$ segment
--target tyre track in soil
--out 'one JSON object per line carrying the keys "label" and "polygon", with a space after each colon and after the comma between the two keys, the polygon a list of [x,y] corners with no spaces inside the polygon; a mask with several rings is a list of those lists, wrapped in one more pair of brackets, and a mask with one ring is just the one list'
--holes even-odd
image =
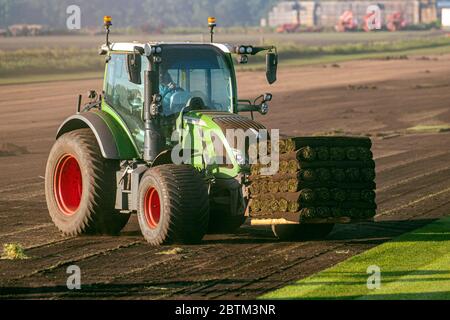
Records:
{"label": "tyre track in soil", "polygon": [[[49,222],[43,191],[43,183],[37,176],[42,175],[46,157],[52,141],[49,137],[62,116],[71,113],[68,108],[57,109],[60,103],[49,89],[53,84],[27,85],[33,91],[23,96],[23,102],[8,107],[7,121],[12,120],[0,133],[1,143],[8,131],[12,142],[23,143],[32,140],[31,154],[23,156],[0,158],[0,165],[8,170],[1,174],[7,184],[0,187],[0,242],[24,242],[31,259],[20,261],[0,261],[0,297],[46,298],[149,298],[153,299],[170,298],[182,299],[251,298],[321,270],[443,215],[448,214],[450,186],[445,180],[450,174],[446,160],[450,160],[450,154],[442,150],[450,141],[450,134],[403,136],[387,140],[374,139],[374,149],[377,165],[377,181],[380,191],[377,195],[380,207],[377,223],[362,223],[355,225],[338,225],[326,240],[300,243],[278,243],[267,229],[243,227],[234,235],[207,236],[201,246],[182,246],[183,252],[177,255],[158,254],[173,247],[153,248],[144,243],[133,220],[121,237],[95,237],[63,238]],[[33,95],[48,91],[48,97],[39,98],[40,103],[47,103],[47,108],[42,110],[42,116],[49,121],[32,123],[33,132],[21,131],[14,114],[14,108],[18,108],[18,114],[26,115]],[[358,109],[358,118],[368,116],[376,119],[364,122],[385,121],[385,126],[403,124],[401,120],[392,121],[391,109],[398,107],[398,100],[391,101],[378,98],[380,113],[365,112],[362,107]],[[66,266],[76,263],[83,271],[83,291],[75,293],[66,291]],[[338,93],[340,89],[332,88],[317,91],[281,92],[279,101],[292,101],[292,94],[300,94],[306,99],[320,105],[327,92]],[[97,81],[58,83],[60,98],[68,103],[74,87],[91,88]],[[448,92],[442,87],[409,92],[414,96],[440,93],[443,98]],[[334,102],[327,95],[327,109],[336,111],[345,106],[345,101]],[[7,93],[0,86],[0,108],[8,102]],[[362,100],[365,92],[346,92],[353,100]],[[306,117],[326,119],[309,107]],[[283,114],[274,113],[275,124],[281,124]],[[25,92],[18,86],[9,86],[8,92]],[[411,79],[401,79],[403,88],[411,86]],[[287,131],[295,132],[292,121],[284,126]],[[430,108],[442,108],[441,103],[430,102]],[[282,106],[287,111],[296,107],[292,104]],[[37,177],[32,179],[14,179],[18,174],[22,177]],[[379,123],[368,131],[384,126]],[[270,126],[270,120],[258,119]],[[442,77],[435,76],[438,82],[443,82]],[[440,114],[440,121],[448,116]],[[31,116],[37,117],[34,109]],[[353,127],[349,121],[349,131]],[[422,109],[415,105],[413,109]]]}
{"label": "tyre track in soil", "polygon": [[[107,262],[110,270],[114,268],[115,273],[109,274],[104,283],[98,280],[98,275],[84,280],[88,282],[93,281],[98,284],[92,287],[86,296],[102,296],[102,288],[106,283],[123,288],[114,293],[116,297],[126,297],[132,288],[150,288],[150,292],[138,290],[136,294],[154,298],[179,297],[217,298],[227,297],[231,294],[236,298],[247,298],[259,290],[279,287],[282,279],[285,284],[296,279],[299,274],[306,276],[324,267],[330,263],[334,264],[347,258],[350,251],[354,254],[361,252],[384,240],[371,240],[367,241],[357,241],[313,242],[297,244],[288,244],[280,249],[274,243],[244,248],[250,255],[243,255],[240,250],[234,250],[234,254],[227,253],[218,259],[199,259],[198,256],[209,257],[208,251],[214,251],[219,248],[210,248],[204,252],[199,252],[197,247],[194,254],[189,253],[190,249],[186,249],[188,253],[180,256],[174,256],[146,264],[147,259],[151,259],[160,249],[149,250],[147,246],[143,244],[133,248],[115,250],[110,253],[99,252],[76,262],[86,273]],[[438,168],[437,173],[417,176],[415,180],[421,183],[428,193],[433,189],[440,190],[445,183],[436,184],[436,178],[442,176],[441,171],[446,172],[446,167],[439,169],[439,165],[446,164],[439,161],[433,168]],[[59,268],[51,266],[32,274],[40,273],[43,279],[33,278],[38,283],[51,283],[52,279],[64,270],[65,263]],[[200,272],[207,274],[211,272],[228,276],[217,279],[198,279],[186,288],[172,289],[186,282],[182,280],[188,277],[192,279]],[[428,213],[448,204],[443,196],[443,204],[433,196],[428,198],[419,209],[419,214],[423,214],[424,209],[432,202],[434,206]],[[123,260],[133,261],[136,266],[145,265],[135,269],[131,266],[127,266],[128,271],[116,270],[111,262],[113,255],[117,255],[116,260],[119,266]],[[405,225],[395,224],[390,236],[398,234],[417,226],[417,223]],[[392,198],[388,200],[390,208],[403,203],[404,199]],[[373,228],[372,223],[358,226],[359,232],[363,234]],[[253,270],[251,279],[246,280],[240,279],[240,275],[247,274],[249,270]],[[411,199],[421,198],[415,193],[424,194],[419,190],[415,189]],[[420,158],[413,168],[413,172],[422,166]],[[384,231],[388,228],[375,225],[375,231]],[[404,182],[386,188],[391,192]],[[387,190],[379,194],[380,199],[385,199]],[[168,282],[155,281],[151,279],[172,279]],[[241,264],[240,260],[251,261],[250,264]],[[325,266],[318,264],[316,260],[325,261]],[[449,189],[445,192],[438,192],[438,196],[450,192]],[[280,277],[280,270],[283,276],[278,281],[272,280]],[[191,267],[192,260],[196,261],[195,266]],[[97,255],[102,255],[105,259],[101,260]],[[233,256],[241,256],[234,261]],[[225,272],[232,269],[232,274]],[[281,269],[279,260],[283,261]],[[103,292],[107,297],[109,292]],[[136,260],[132,256],[141,258]],[[64,292],[61,297],[67,296]],[[405,209],[404,204],[399,205]],[[339,234],[340,230],[333,232]],[[182,273],[182,279],[178,277]]]}
{"label": "tyre track in soil", "polygon": [[[378,187],[377,190],[379,192],[393,187],[392,186],[415,180],[423,175],[429,175],[437,172],[446,170],[448,168],[440,166],[443,163],[448,163],[449,157],[448,152],[439,152],[429,155],[428,153],[423,157],[412,158],[412,156],[417,155],[418,151],[411,151],[377,159],[377,180],[383,180],[382,188]],[[11,208],[19,208],[24,207],[30,201],[34,206],[38,202],[41,207],[45,207],[44,182],[40,178],[36,183],[36,179],[28,179],[1,189],[2,199],[0,203]],[[410,176],[410,165],[416,161],[420,166],[412,168],[415,171],[424,173],[420,175]],[[8,217],[19,217],[23,215],[18,209],[9,213]],[[387,167],[378,163],[396,159]],[[405,180],[401,180],[401,175],[409,175]],[[0,227],[0,231],[4,228],[3,223]],[[23,193],[16,194],[19,189]],[[408,158],[408,161],[404,161],[403,158]],[[44,216],[44,221],[48,218]],[[49,224],[43,224],[44,227]],[[3,203],[6,199],[7,203]],[[33,223],[33,229],[35,228]]]}
{"label": "tyre track in soil", "polygon": [[405,163],[401,162],[401,164],[394,167],[384,169],[384,168],[377,169],[377,179],[384,182],[382,186],[381,185],[381,190],[385,190],[395,184],[402,183],[404,177],[408,177],[405,179],[411,179],[417,177],[417,173],[426,174],[430,174],[436,169],[442,169],[444,165],[449,165],[450,155],[449,151],[441,154],[434,155],[429,157],[419,158],[412,162]]}
{"label": "tyre track in soil", "polygon": [[[257,266],[253,265],[255,263],[253,257],[245,257],[244,261],[252,261],[252,265],[245,265],[240,269],[245,269],[239,274],[245,274],[246,269],[259,270],[259,273],[253,273],[254,277],[251,281],[244,281],[230,277],[225,281],[222,279],[214,280],[210,280],[205,284],[198,286],[199,281],[195,281],[195,288],[185,288],[169,293],[167,288],[163,286],[159,295],[161,297],[170,297],[183,296],[190,297],[194,296],[211,298],[218,297],[222,297],[230,294],[234,291],[239,293],[234,296],[242,298],[252,294],[253,290],[246,290],[245,288],[254,286],[258,287],[271,285],[270,278],[279,274],[279,262],[272,266],[268,261],[278,261],[276,258],[283,253],[277,248],[277,253],[267,252],[268,247],[273,247],[273,244],[270,244],[257,251],[255,248],[244,248],[248,251],[254,254],[254,256],[269,256],[271,259],[260,259],[256,261]],[[347,244],[333,245],[322,248],[317,248],[317,242],[312,244],[308,243],[290,245],[283,251],[292,251],[288,257],[292,258],[294,262],[286,266],[286,261],[284,261],[282,270],[284,280],[288,282],[294,280],[298,277],[297,266],[301,266],[311,259],[323,256],[323,260],[331,260],[327,262],[335,263],[346,258],[345,254],[341,259],[335,257],[336,255],[332,253],[333,249],[338,250],[341,246],[344,250],[349,250]],[[173,275],[169,272],[167,272],[167,268],[173,263],[179,266],[178,260],[184,260],[185,256],[181,257],[177,257],[161,261],[144,268],[139,268],[128,273],[128,274],[139,273],[160,265],[162,267],[157,270],[163,270],[162,274],[151,274],[147,277],[141,279],[123,277],[123,274],[120,278],[124,278],[119,283],[124,282],[122,294],[119,292],[115,293],[117,297],[124,296],[129,288],[125,283],[140,283],[146,285],[143,287],[150,285],[150,288],[155,287],[161,287],[161,283],[154,283],[149,279],[158,279],[162,277],[173,279]],[[64,266],[70,263],[83,261],[92,260],[94,266],[102,265],[100,261],[96,261],[96,257],[100,255],[105,256],[105,251],[101,248],[94,247],[92,254],[85,254],[85,249],[83,249],[83,253],[80,258],[75,256],[72,258],[58,263],[37,271],[31,272],[31,276],[43,273],[45,277],[44,281],[37,281],[37,283],[49,283],[53,273],[61,273],[59,266]],[[235,265],[227,266],[222,263],[225,261],[232,261],[233,255],[225,254],[223,259],[221,259],[215,264],[223,267],[219,269],[212,267],[209,268],[221,274],[223,270],[229,269],[235,272],[240,270],[236,270]],[[426,181],[431,181],[432,185],[436,181],[432,175],[424,176],[420,174],[418,180],[425,178],[424,187],[427,186]],[[352,249],[355,253],[360,252],[370,247],[372,245],[359,245]],[[122,256],[123,252],[126,252],[130,249],[122,250],[118,247],[116,252],[111,254],[119,253],[119,261],[124,261],[120,258],[127,258]],[[177,268],[171,270],[176,274],[183,274],[189,277],[189,273],[183,273],[183,268]],[[148,252],[148,247],[143,244],[139,250],[143,253]],[[292,272],[293,278],[288,280],[285,274],[288,270]],[[71,248],[67,241],[61,243],[62,249],[67,248]],[[312,257],[305,257],[305,251],[313,251]],[[199,267],[207,271],[209,266],[200,264]],[[149,292],[149,297],[155,298],[156,292]],[[175,277],[174,280],[175,283],[184,283]],[[92,294],[96,295],[100,295],[100,293],[93,289]],[[53,260],[48,260],[48,257],[44,256],[43,261],[47,261],[53,262]],[[141,261],[137,261],[137,264],[145,263],[146,258]],[[312,274],[307,272],[301,272],[300,274],[305,275]],[[300,256],[291,253],[293,252],[301,252]],[[274,288],[280,285],[278,281],[276,285],[271,284]],[[418,167],[422,166],[419,160],[416,164]],[[383,194],[379,194],[380,199],[384,198]],[[198,259],[193,258],[197,264]],[[79,238],[72,241],[78,242]],[[237,250],[236,255],[241,254]],[[14,278],[10,274],[8,278]],[[29,284],[29,278],[25,281]],[[411,168],[414,173],[415,168]],[[44,248],[44,252],[49,250]],[[111,243],[116,244],[115,240]],[[32,269],[37,267],[33,265]],[[22,276],[18,278],[27,278]],[[211,261],[209,264],[214,265]],[[266,271],[271,268],[270,272]],[[205,256],[209,256],[206,252]],[[232,287],[236,287],[233,291]],[[39,255],[38,250],[36,255]],[[64,251],[61,255],[64,256]],[[140,279],[140,282],[135,281]],[[440,185],[436,187],[439,189]],[[104,243],[102,238],[102,245]],[[112,281],[117,280],[113,278]],[[256,292],[259,290],[255,288]],[[107,296],[109,294],[105,292]]]}
{"label": "tyre track in soil", "polygon": [[[217,286],[218,282],[220,284],[222,283],[219,281],[214,282],[216,283],[209,283],[207,287],[206,288],[213,286]],[[265,276],[259,278],[255,278],[257,279],[252,281],[257,281],[262,279],[266,277],[263,277]],[[144,247],[143,249],[146,250],[148,249]],[[263,264],[266,265],[268,264],[264,262]],[[205,288],[204,288],[200,290],[205,290]],[[215,289],[213,289],[212,291],[213,293]],[[102,254],[101,252],[97,254]],[[141,272],[142,272],[142,270],[138,270]],[[306,244],[304,245],[308,245],[310,244]],[[95,257],[95,253],[93,256]],[[220,292],[220,291],[221,290],[217,291]],[[326,251],[325,254],[327,253]],[[276,274],[276,269],[275,272]],[[289,269],[288,267],[287,269]],[[46,269],[45,271],[47,271]],[[248,285],[247,283],[246,285]],[[211,291],[210,289],[209,291]],[[217,293],[216,294],[217,296]]]}
{"label": "tyre track in soil", "polygon": [[[280,275],[279,264],[275,264],[272,274],[266,270],[271,267],[271,260],[278,260],[269,253],[270,259],[263,259],[261,265],[256,265],[247,266],[247,271],[252,270],[257,270],[261,272],[252,271],[252,276],[255,276],[254,280],[244,284],[245,285],[238,285],[234,290],[230,289],[230,284],[225,283],[225,286],[222,285],[224,291],[221,295],[216,293],[222,291],[217,286],[217,284],[207,286],[206,288],[202,288],[203,293],[200,297],[216,298],[234,293],[235,297],[242,297],[244,292],[251,295],[251,291],[247,292],[245,288],[253,285],[260,288],[265,286],[261,285],[261,281],[275,276],[276,277]],[[363,251],[374,245],[369,242],[369,244],[344,243],[337,247],[331,246],[318,251],[314,250],[312,251],[316,253],[314,257],[324,256],[321,259],[333,259],[335,263],[343,259],[336,258],[336,255],[332,253],[332,251],[342,247],[343,250],[350,250],[355,251],[355,253]],[[299,271],[297,266],[303,267],[301,265],[310,259],[302,259],[291,255],[294,259],[294,263],[291,265],[284,265],[282,274],[285,281],[287,270],[291,271],[292,275],[291,281],[295,280],[298,277]],[[397,224],[396,232],[392,232],[394,235],[399,232],[401,233],[411,228],[416,227],[422,223],[418,223],[412,223],[406,226]],[[310,249],[312,244],[308,243],[302,249],[294,245],[295,252],[300,252],[304,253],[305,249]],[[364,226],[360,226],[360,233],[364,234],[367,230],[363,230],[364,228],[368,229],[372,228],[372,224],[367,224]],[[190,291],[186,292],[186,296],[190,296],[199,290],[194,290],[194,292]],[[428,207],[431,203],[423,203],[423,207]],[[302,276],[309,274],[306,272],[301,272]],[[448,201],[444,201],[444,206],[448,205]],[[436,199],[429,198],[435,203]],[[434,209],[428,211],[431,213]],[[350,245],[352,249],[347,248]],[[437,213],[442,215],[442,212]],[[261,276],[257,277],[259,273]]]}

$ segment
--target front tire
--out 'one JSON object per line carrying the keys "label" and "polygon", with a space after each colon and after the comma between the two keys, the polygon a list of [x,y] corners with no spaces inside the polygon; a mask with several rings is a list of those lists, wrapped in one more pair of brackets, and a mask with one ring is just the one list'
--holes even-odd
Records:
{"label": "front tire", "polygon": [[48,209],[52,220],[58,229],[66,235],[73,236],[93,233],[114,235],[119,233],[128,221],[129,215],[119,213],[115,208],[116,176],[119,165],[117,161],[107,160],[103,158],[95,136],[90,129],[80,129],[62,135],[56,142],[52,148],[47,162],[45,182],[45,190]]}
{"label": "front tire", "polygon": [[272,225],[272,229],[274,236],[283,241],[295,241],[316,240],[320,240],[325,238],[332,230],[335,224],[297,224],[293,225]]}
{"label": "front tire", "polygon": [[169,164],[155,167],[148,170],[141,180],[139,191],[139,201],[138,220],[144,238],[151,244],[156,246],[170,243],[195,244],[200,242],[206,233],[209,220],[209,200],[208,189],[202,175],[191,166],[185,165],[174,165]]}

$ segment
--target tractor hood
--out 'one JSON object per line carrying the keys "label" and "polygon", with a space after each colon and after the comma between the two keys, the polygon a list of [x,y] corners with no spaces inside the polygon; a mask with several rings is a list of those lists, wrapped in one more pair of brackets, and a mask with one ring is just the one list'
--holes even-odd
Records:
{"label": "tractor hood", "polygon": [[[233,177],[244,170],[248,166],[241,162],[247,160],[248,150],[248,143],[244,154],[236,150],[237,142],[228,140],[235,140],[234,130],[239,130],[245,134],[254,135],[259,136],[257,130],[266,129],[262,124],[248,118],[233,113],[213,111],[201,111],[193,111],[188,113],[183,117],[184,127],[191,136],[191,142],[195,147],[196,150],[208,150],[209,157],[221,160],[221,164],[215,166],[213,171],[216,177],[227,178]],[[223,147],[222,155],[217,153],[217,141],[214,143],[210,140],[212,136],[219,139]],[[203,159],[195,159],[194,163],[202,163]]]}
{"label": "tractor hood", "polygon": [[210,117],[218,126],[222,130],[225,135],[227,130],[232,129],[241,129],[245,131],[252,129],[258,130],[266,128],[263,125],[255,121],[245,117],[236,114],[228,113],[204,113],[204,116]]}

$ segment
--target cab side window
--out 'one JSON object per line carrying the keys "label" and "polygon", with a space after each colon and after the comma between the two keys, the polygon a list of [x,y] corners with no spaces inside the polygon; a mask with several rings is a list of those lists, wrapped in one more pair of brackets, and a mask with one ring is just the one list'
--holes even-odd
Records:
{"label": "cab side window", "polygon": [[[140,149],[143,145],[143,138],[142,133],[143,129],[142,112],[144,100],[144,84],[137,85],[129,81],[126,63],[127,63],[127,54],[112,54],[109,62],[108,63],[105,85],[105,99],[108,105],[115,110],[125,123]],[[145,70],[145,64],[143,63],[142,70]]]}

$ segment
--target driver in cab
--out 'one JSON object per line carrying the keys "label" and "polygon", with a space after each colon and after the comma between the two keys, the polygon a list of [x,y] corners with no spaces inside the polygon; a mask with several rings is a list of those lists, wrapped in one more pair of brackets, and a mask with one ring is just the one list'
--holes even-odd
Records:
{"label": "driver in cab", "polygon": [[159,91],[162,98],[163,109],[165,114],[170,114],[180,112],[188,103],[193,108],[203,109],[205,106],[203,98],[197,97],[193,97],[193,95],[177,85],[173,80],[171,76],[167,70],[163,70],[160,74],[160,78]]}

